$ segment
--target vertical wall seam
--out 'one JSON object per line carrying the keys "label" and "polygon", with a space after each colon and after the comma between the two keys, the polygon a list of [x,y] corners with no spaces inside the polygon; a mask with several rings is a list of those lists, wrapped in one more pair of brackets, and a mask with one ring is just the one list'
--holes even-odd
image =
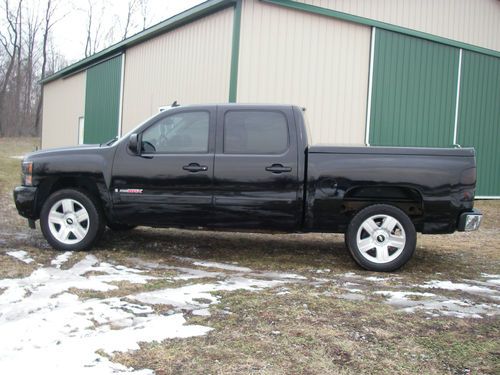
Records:
{"label": "vertical wall seam", "polygon": [[375,41],[376,27],[372,27],[370,50],[369,74],[368,87],[367,96],[368,94],[367,103],[366,117],[365,134],[365,142],[366,146],[370,146],[369,138],[370,136],[371,109],[372,92],[373,74],[374,57]]}
{"label": "vertical wall seam", "polygon": [[239,58],[240,40],[241,22],[242,4],[242,0],[237,0],[235,4],[235,8],[233,18],[233,30],[232,41],[231,62],[230,73],[229,96],[229,102],[233,102],[233,103],[237,101],[237,90],[238,76]]}
{"label": "vertical wall seam", "polygon": [[460,98],[460,88],[461,82],[462,68],[461,70],[462,63],[462,59],[463,49],[459,49],[459,58],[458,67],[457,80],[456,99],[455,108],[454,129],[453,141],[453,145],[457,145],[458,125],[459,106]]}
{"label": "vertical wall seam", "polygon": [[125,51],[122,54],[121,68],[120,85],[120,92],[119,105],[118,130],[117,135],[119,138],[122,134],[123,105],[124,91],[124,82],[125,62],[125,58],[126,56]]}

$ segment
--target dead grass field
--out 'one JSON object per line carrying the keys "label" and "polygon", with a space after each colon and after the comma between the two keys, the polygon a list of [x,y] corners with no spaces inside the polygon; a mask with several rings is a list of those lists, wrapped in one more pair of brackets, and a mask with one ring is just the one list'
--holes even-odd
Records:
{"label": "dead grass field", "polygon": [[[20,160],[11,158],[33,149],[37,139],[0,139],[0,336],[4,342],[0,347],[0,373],[3,363],[14,363],[24,352],[11,352],[4,335],[10,325],[20,317],[10,314],[17,305],[35,297],[58,278],[69,280],[66,287],[56,286],[48,301],[64,297],[87,308],[97,303],[116,304],[135,319],[147,319],[135,329],[157,318],[183,318],[181,328],[202,327],[204,335],[139,340],[139,347],[111,350],[97,346],[92,352],[100,363],[111,363],[125,373],[148,369],[158,374],[432,374],[499,374],[500,367],[500,201],[478,201],[476,205],[485,214],[482,228],[477,232],[438,236],[419,236],[415,256],[402,270],[391,274],[378,274],[360,270],[346,253],[342,236],[330,234],[282,235],[139,228],[120,234],[107,231],[97,249],[87,253],[60,254],[49,247],[39,231],[31,231],[17,214],[12,199],[12,189],[19,181]],[[119,334],[124,322],[107,317],[103,322],[94,316],[91,328],[78,326],[68,333],[62,332],[56,343],[43,342],[50,355],[52,348],[65,349],[66,337],[105,329]],[[170,297],[179,292],[195,296],[187,305],[173,301]],[[38,354],[26,341],[12,337],[13,342],[21,343],[27,357]],[[28,325],[38,312],[27,309],[22,317]],[[46,320],[59,311],[56,303],[53,311],[47,310]],[[42,318],[32,331],[44,328]],[[160,296],[156,303],[143,296]],[[24,250],[23,256],[16,258],[11,254]],[[84,368],[91,374],[95,364]],[[139,314],[134,309],[149,309]],[[21,297],[11,297],[21,290]],[[36,281],[48,274],[44,282]]]}

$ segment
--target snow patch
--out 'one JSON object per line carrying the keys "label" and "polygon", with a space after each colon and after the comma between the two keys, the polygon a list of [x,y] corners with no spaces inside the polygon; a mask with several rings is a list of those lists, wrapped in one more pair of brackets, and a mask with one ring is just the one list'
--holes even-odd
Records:
{"label": "snow patch", "polygon": [[446,298],[433,293],[423,292],[380,291],[374,293],[388,297],[387,303],[398,308],[407,313],[413,313],[420,310],[433,317],[446,316],[460,318],[471,318],[480,319],[485,315],[493,316],[498,314],[499,305],[480,304],[476,304],[459,300]]}
{"label": "snow patch", "polygon": [[219,298],[213,294],[213,292],[243,290],[255,291],[280,285],[284,281],[276,280],[265,280],[237,277],[231,277],[226,280],[213,283],[188,285],[177,288],[171,288],[137,294],[129,297],[130,298],[148,304],[162,304],[171,305],[178,310],[183,309],[196,310],[206,308],[211,304],[219,302]]}
{"label": "snow patch", "polygon": [[446,281],[432,280],[419,287],[430,289],[436,289],[453,290],[457,290],[474,294],[489,294],[496,292],[492,289],[488,288],[464,283],[455,283],[450,281]]}
{"label": "snow patch", "polygon": [[34,262],[34,260],[30,257],[26,251],[22,250],[18,250],[16,251],[11,251],[7,252],[8,255],[13,257],[27,264]]}
{"label": "snow patch", "polygon": [[55,259],[51,261],[51,265],[55,266],[56,268],[60,268],[62,265],[68,261],[72,254],[72,252],[68,251],[64,253],[57,256]]}
{"label": "snow patch", "polygon": [[243,267],[225,263],[216,262],[199,260],[191,258],[175,256],[176,259],[183,261],[189,262],[196,266],[199,266],[209,268],[214,268],[238,272],[251,272],[252,270],[247,267]]}
{"label": "snow patch", "polygon": [[[256,291],[290,282],[300,275],[280,274],[277,279],[265,280],[253,277],[254,273],[231,274],[227,279],[205,284],[194,284],[130,295],[124,298],[117,297],[81,299],[69,289],[76,289],[103,292],[118,289],[114,282],[123,281],[142,284],[157,278],[146,274],[143,270],[99,261],[94,255],[88,255],[68,269],[60,269],[72,256],[72,252],[67,252],[52,260],[51,266],[37,269],[26,278],[0,280],[0,288],[5,289],[0,296],[0,337],[8,337],[10,340],[0,340],[0,373],[104,374],[117,373],[152,374],[151,370],[135,371],[95,353],[100,350],[110,354],[116,351],[138,350],[140,342],[160,341],[171,338],[183,338],[204,335],[213,329],[209,327],[187,324],[183,314],[191,309],[193,315],[210,316],[210,305],[218,303],[220,299],[213,292],[243,290]],[[226,274],[151,263],[141,265],[145,268],[162,268],[178,270],[179,275],[173,278],[186,279],[222,275]],[[157,314],[153,305],[171,305],[170,309],[164,314]]]}
{"label": "snow patch", "polygon": [[[176,337],[190,337],[204,334],[211,330],[207,327],[197,326],[186,326],[184,317],[180,314],[165,316],[156,314],[149,305],[134,304],[118,298],[80,300],[77,295],[67,292],[71,288],[99,291],[117,289],[109,282],[126,281],[133,283],[145,283],[154,277],[141,274],[142,271],[100,262],[94,256],[88,255],[68,270],[58,268],[71,255],[65,253],[55,259],[55,267],[39,268],[26,278],[0,280],[0,288],[7,288],[0,296],[0,337],[8,337],[10,340],[0,340],[0,373],[49,373],[53,374],[82,373],[110,373],[114,372],[131,373],[133,370],[111,362],[95,353],[99,348],[108,353],[119,350],[131,350],[138,349],[138,342],[158,340]],[[90,272],[100,274],[84,276]]]}

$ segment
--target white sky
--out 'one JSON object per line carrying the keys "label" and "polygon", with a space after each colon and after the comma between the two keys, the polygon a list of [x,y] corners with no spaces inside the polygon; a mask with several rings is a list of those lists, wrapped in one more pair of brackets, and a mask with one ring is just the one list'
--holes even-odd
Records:
{"label": "white sky", "polygon": [[[55,46],[70,64],[84,58],[87,21],[87,16],[86,12],[88,0],[62,0],[58,6],[58,11],[59,17],[65,16],[55,24],[52,30],[52,37]],[[149,20],[149,26],[153,25],[177,14],[198,4],[205,0],[149,0],[150,13]],[[97,15],[98,17],[101,9],[104,5],[106,10],[103,14],[101,25],[103,33],[107,33],[113,25],[117,25],[117,31],[120,35],[123,29],[120,24],[120,19],[124,20],[127,14],[128,0],[93,0]],[[137,21],[135,31],[128,33],[128,37],[142,30],[142,25],[139,26]],[[120,38],[116,35],[114,43],[118,42]]]}

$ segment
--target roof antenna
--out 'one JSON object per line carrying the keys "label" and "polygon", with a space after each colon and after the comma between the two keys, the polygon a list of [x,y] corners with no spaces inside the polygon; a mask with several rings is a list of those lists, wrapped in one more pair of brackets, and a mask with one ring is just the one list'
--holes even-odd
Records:
{"label": "roof antenna", "polygon": [[177,100],[175,100],[171,105],[172,108],[177,107],[181,106],[177,103]]}

